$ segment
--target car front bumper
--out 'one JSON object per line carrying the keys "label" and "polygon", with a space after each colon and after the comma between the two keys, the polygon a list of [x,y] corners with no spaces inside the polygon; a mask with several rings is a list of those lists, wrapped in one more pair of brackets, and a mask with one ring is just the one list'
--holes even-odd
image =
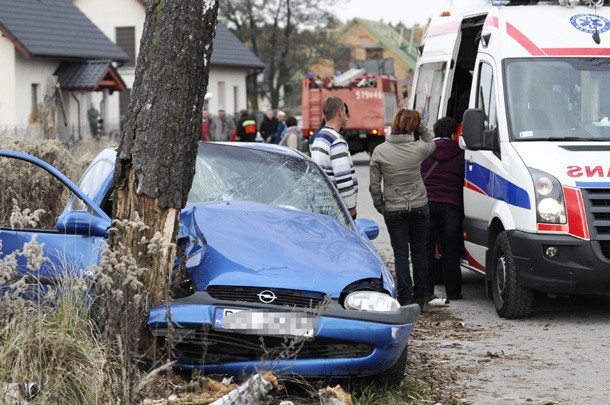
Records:
{"label": "car front bumper", "polygon": [[[197,292],[191,296],[173,301],[169,306],[160,306],[152,309],[148,321],[149,330],[156,336],[168,338],[168,308],[174,330],[181,332],[192,331],[197,337],[187,338],[188,344],[174,344],[174,353],[178,366],[188,369],[196,368],[203,369],[208,373],[239,375],[250,373],[260,369],[272,370],[278,374],[294,374],[309,378],[322,377],[342,377],[374,375],[384,372],[396,362],[405,349],[419,311],[418,305],[403,306],[395,312],[377,313],[345,310],[334,301],[317,310],[221,300],[215,299],[205,292]],[[261,352],[260,356],[243,359],[241,349],[249,346],[262,345],[261,338],[266,342],[270,340],[289,342],[283,336],[270,334],[261,337],[257,332],[250,334],[214,328],[216,310],[230,308],[288,313],[298,316],[302,314],[315,315],[316,323],[313,338],[295,337],[294,350],[284,350],[274,356],[273,350]],[[209,355],[214,350],[235,351],[233,357],[230,353],[215,358]]]}

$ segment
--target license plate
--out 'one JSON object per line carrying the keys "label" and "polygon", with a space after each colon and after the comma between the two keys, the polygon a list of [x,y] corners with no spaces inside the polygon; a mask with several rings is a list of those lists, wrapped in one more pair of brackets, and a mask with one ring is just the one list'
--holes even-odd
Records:
{"label": "license plate", "polygon": [[271,312],[265,311],[247,310],[235,308],[215,308],[214,329],[227,330],[239,333],[248,334],[253,334],[265,336],[293,336],[297,337],[313,338],[317,324],[317,318],[312,315],[290,312]]}
{"label": "license plate", "polygon": [[367,134],[365,133],[360,133],[359,136],[359,138],[364,139],[368,138],[367,137]]}

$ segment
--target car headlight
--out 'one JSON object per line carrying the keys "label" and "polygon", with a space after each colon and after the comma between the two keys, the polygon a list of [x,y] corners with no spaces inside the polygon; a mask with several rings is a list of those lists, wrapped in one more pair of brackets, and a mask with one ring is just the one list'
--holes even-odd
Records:
{"label": "car headlight", "polygon": [[385,293],[370,291],[357,291],[349,294],[344,301],[344,305],[346,309],[373,312],[383,312],[394,311],[400,308],[400,305],[396,299]]}
{"label": "car headlight", "polygon": [[537,169],[529,168],[534,184],[534,189],[536,200],[537,222],[541,223],[566,224],[566,213],[562,187],[559,181],[553,176],[547,173]]}

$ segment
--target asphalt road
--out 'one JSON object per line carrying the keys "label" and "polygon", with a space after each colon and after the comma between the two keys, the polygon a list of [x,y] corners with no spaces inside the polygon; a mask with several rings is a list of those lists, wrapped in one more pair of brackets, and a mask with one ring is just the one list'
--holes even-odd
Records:
{"label": "asphalt road", "polygon": [[[440,334],[415,343],[438,355],[438,365],[450,370],[462,370],[462,378],[447,381],[447,389],[463,391],[465,403],[484,404],[601,404],[610,402],[610,297],[590,296],[579,296],[567,298],[550,298],[540,293],[536,298],[534,311],[527,320],[505,320],[498,317],[491,301],[485,297],[484,277],[463,268],[463,300],[449,302],[448,306],[437,310],[445,310],[458,319],[455,328],[467,328],[473,332],[466,338],[459,338],[460,334]],[[374,210],[368,189],[368,155],[361,153],[353,156],[359,182],[358,217],[375,219],[380,227],[380,235],[374,242],[383,257],[393,257],[383,217]],[[437,286],[436,295],[443,295],[443,286]]]}

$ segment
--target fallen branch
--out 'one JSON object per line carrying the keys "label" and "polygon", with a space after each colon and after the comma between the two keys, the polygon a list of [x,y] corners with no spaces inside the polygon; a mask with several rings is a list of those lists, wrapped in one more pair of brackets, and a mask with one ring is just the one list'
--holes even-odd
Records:
{"label": "fallen branch", "polygon": [[210,405],[224,405],[269,404],[273,403],[273,398],[268,395],[273,389],[277,388],[278,384],[276,377],[270,371],[265,374],[256,374],[251,377],[236,389],[217,400]]}

